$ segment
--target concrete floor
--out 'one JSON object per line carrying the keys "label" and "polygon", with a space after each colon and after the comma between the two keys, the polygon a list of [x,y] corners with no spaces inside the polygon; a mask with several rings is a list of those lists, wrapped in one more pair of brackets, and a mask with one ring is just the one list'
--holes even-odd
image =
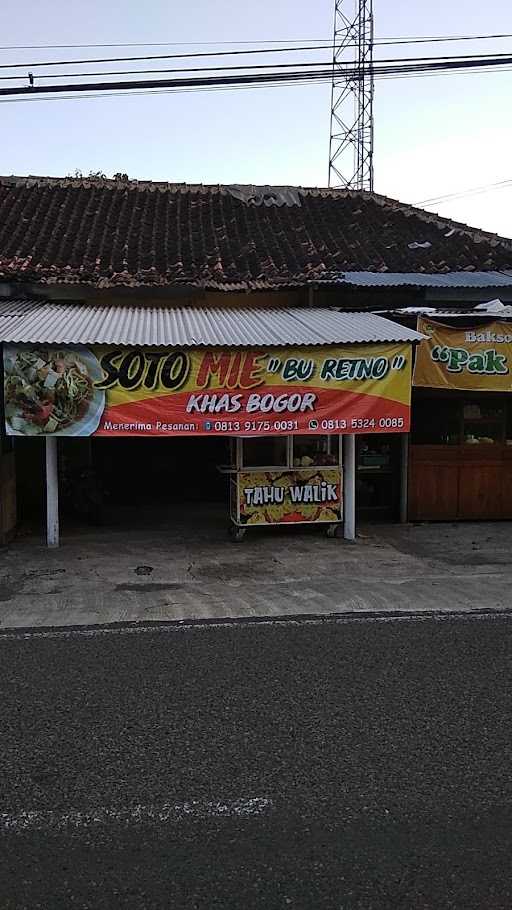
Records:
{"label": "concrete floor", "polygon": [[327,539],[320,528],[253,529],[241,544],[233,544],[227,536],[225,511],[214,506],[205,510],[176,507],[176,514],[154,512],[144,517],[129,510],[116,514],[116,521],[99,528],[68,527],[58,550],[47,550],[40,533],[24,533],[0,555],[0,628],[62,626],[133,621],[211,619],[313,615],[354,612],[508,609],[512,604],[512,523],[377,525],[360,527],[356,543]]}

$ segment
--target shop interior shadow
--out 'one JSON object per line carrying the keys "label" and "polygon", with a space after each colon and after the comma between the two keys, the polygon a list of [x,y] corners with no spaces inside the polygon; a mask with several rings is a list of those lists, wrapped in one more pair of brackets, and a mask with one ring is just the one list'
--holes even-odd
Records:
{"label": "shop interior shadow", "polygon": [[[59,507],[62,533],[74,534],[95,529],[126,530],[160,529],[180,534],[198,527],[215,535],[225,533],[229,523],[229,477],[218,469],[230,463],[229,440],[220,437],[196,439],[131,437],[110,439],[62,438],[58,440],[59,482]],[[45,457],[44,438],[17,440],[16,451],[18,518],[21,534],[43,533],[45,521]]]}

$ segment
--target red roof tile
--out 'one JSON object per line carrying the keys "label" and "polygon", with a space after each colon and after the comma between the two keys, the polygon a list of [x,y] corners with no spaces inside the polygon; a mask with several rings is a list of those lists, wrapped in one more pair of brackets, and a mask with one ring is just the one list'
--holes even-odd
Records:
{"label": "red roof tile", "polygon": [[438,273],[468,270],[500,270],[512,268],[512,241],[467,226],[375,194],[354,191],[286,188],[276,189],[279,204],[248,187],[206,186],[81,178],[0,177],[0,278],[46,283],[72,283],[99,286],[193,286],[207,288],[275,288],[322,280],[332,280],[345,271],[419,272]]}

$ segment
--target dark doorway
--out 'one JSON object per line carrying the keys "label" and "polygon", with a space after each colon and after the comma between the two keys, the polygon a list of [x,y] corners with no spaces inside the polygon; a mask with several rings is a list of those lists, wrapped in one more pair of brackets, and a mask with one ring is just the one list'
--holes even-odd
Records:
{"label": "dark doorway", "polygon": [[170,438],[135,438],[93,439],[92,461],[111,504],[131,502],[141,508],[159,503],[210,502],[227,502],[226,477],[218,471],[218,466],[229,462],[229,440],[221,437],[193,438],[182,437]]}
{"label": "dark doorway", "polygon": [[[63,532],[91,525],[130,529],[168,526],[185,527],[187,515],[194,515],[194,521],[200,523],[203,511],[206,525],[212,522],[228,526],[229,475],[219,472],[218,467],[230,463],[230,439],[221,437],[193,438],[182,437],[170,438],[113,438],[62,438],[58,439],[60,519]],[[45,521],[45,450],[43,438],[16,440],[18,523],[25,533],[42,533]]]}
{"label": "dark doorway", "polygon": [[373,434],[372,435],[356,437],[356,463],[357,467],[356,488],[356,506],[358,519],[365,521],[398,521],[400,513],[400,478],[401,434]]}

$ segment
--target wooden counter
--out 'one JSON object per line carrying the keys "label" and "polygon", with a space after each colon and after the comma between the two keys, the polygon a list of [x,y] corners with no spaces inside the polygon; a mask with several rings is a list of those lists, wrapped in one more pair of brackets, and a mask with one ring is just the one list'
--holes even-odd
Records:
{"label": "wooden counter", "polygon": [[488,444],[481,443],[458,445],[412,445],[410,449],[409,468],[409,503],[408,514],[409,520],[445,520],[512,519],[512,447],[500,444]]}

